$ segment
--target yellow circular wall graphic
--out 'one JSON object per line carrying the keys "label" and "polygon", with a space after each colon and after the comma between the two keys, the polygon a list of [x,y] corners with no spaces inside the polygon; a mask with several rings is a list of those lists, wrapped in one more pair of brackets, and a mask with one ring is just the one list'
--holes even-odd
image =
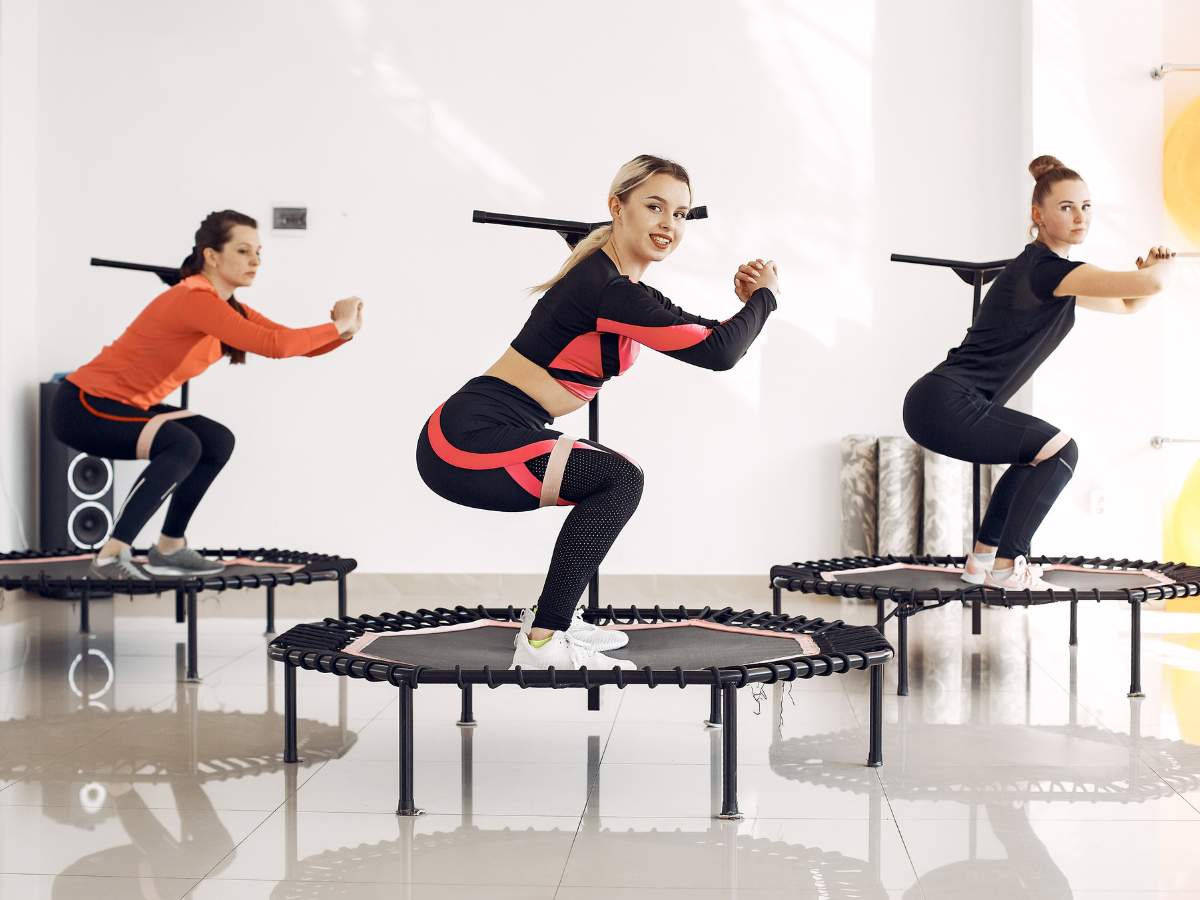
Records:
{"label": "yellow circular wall graphic", "polygon": [[1200,97],[1183,110],[1168,132],[1164,144],[1163,171],[1163,188],[1166,207],[1189,241],[1200,245]]}

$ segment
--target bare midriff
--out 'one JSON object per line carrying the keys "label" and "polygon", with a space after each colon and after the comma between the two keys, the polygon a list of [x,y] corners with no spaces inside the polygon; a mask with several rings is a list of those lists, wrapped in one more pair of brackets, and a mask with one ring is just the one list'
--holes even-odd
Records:
{"label": "bare midriff", "polygon": [[497,378],[514,386],[533,399],[555,418],[568,414],[586,405],[586,401],[575,396],[561,385],[543,368],[509,347],[498,361],[487,370],[483,375]]}

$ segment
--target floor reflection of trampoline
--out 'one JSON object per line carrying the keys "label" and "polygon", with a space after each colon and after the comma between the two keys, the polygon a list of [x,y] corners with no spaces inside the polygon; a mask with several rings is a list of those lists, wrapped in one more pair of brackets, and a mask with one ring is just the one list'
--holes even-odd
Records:
{"label": "floor reflection of trampoline", "polygon": [[285,664],[285,759],[296,759],[295,674],[297,667],[368,681],[388,682],[398,688],[400,781],[397,815],[420,815],[413,798],[413,694],[421,683],[456,684],[463,695],[460,725],[474,725],[471,696],[473,686],[566,689],[605,685],[679,688],[699,684],[711,687],[711,723],[723,723],[721,818],[741,818],[737,802],[737,690],[748,686],[847,673],[870,668],[871,707],[867,765],[882,765],[880,734],[883,664],[893,655],[890,647],[876,628],[751,611],[624,608],[587,611],[592,620],[621,629],[630,636],[624,654],[641,664],[639,669],[533,671],[509,667],[521,609],[457,608],[392,613],[296,626],[270,643],[269,657]]}
{"label": "floor reflection of trampoline", "polygon": [[[954,808],[966,807],[967,858],[920,874],[920,885],[910,893],[913,899],[973,882],[989,885],[990,896],[1073,898],[1072,887],[1035,831],[1028,812],[1030,806],[1116,806],[1175,801],[1187,808],[1179,794],[1200,790],[1200,748],[1180,741],[1140,736],[1140,700],[1131,700],[1130,734],[1127,738],[1097,726],[1078,725],[1073,688],[1066,725],[1033,725],[1028,720],[1029,688],[1026,684],[1026,723],[992,724],[976,713],[968,724],[920,722],[921,699],[900,703],[887,770],[863,773],[853,766],[829,764],[847,760],[859,732],[852,730],[784,739],[779,726],[774,730],[768,761],[773,772],[787,779],[877,797],[881,787],[898,818],[902,818],[907,805],[946,804],[947,813],[935,817],[927,807],[919,818],[953,819]],[[981,812],[1007,857],[988,860],[979,856]],[[777,723],[781,721],[785,696],[777,689],[772,699]],[[1077,683],[1072,659],[1072,687]]]}
{"label": "floor reflection of trampoline", "polygon": [[[642,828],[604,828],[599,788],[602,777],[620,778],[601,766],[601,737],[587,737],[588,783],[596,786],[578,830],[489,828],[477,824],[473,810],[472,729],[461,731],[462,811],[457,828],[426,831],[420,818],[398,817],[399,837],[324,851],[301,859],[296,856],[299,824],[295,798],[285,805],[286,837],[285,878],[274,887],[270,900],[355,900],[361,896],[361,882],[388,880],[417,883],[439,882],[469,859],[473,871],[487,877],[497,872],[507,874],[514,856],[526,859],[541,844],[547,857],[561,851],[564,842],[605,841],[605,858],[625,861],[610,874],[613,891],[643,890],[648,896],[658,891],[684,897],[689,884],[656,883],[655,860],[670,861],[670,871],[690,871],[697,880],[712,875],[702,889],[738,891],[787,886],[787,896],[827,898],[831,900],[885,900],[889,895],[881,879],[877,844],[871,844],[872,859],[862,859],[815,846],[739,833],[739,823],[715,819],[723,805],[720,778],[712,779],[710,803],[714,817],[706,827],[665,828],[656,824]],[[717,772],[721,760],[720,733],[711,732],[712,771]],[[664,871],[659,880],[671,878]]]}
{"label": "floor reflection of trampoline", "polygon": [[[358,566],[355,560],[331,555],[276,549],[204,549],[197,551],[207,557],[221,560],[226,567],[220,574],[204,576],[158,576],[149,581],[92,578],[88,573],[92,555],[69,551],[35,551],[0,554],[0,590],[23,590],[80,602],[80,631],[91,632],[91,601],[121,593],[131,597],[174,592],[176,622],[187,622],[187,655],[186,680],[198,681],[198,648],[197,607],[199,593],[266,588],[266,632],[275,634],[276,587],[337,582],[337,615],[345,617],[347,610],[347,576]],[[139,551],[138,561],[143,561],[144,553]]]}
{"label": "floor reflection of trampoline", "polygon": [[1069,646],[1078,644],[1078,608],[1080,601],[1127,602],[1131,614],[1130,697],[1143,697],[1141,682],[1141,615],[1143,602],[1200,595],[1200,568],[1181,564],[1137,560],[1072,557],[1039,557],[1030,561],[1044,568],[1044,580],[1056,586],[1050,591],[1009,591],[970,585],[961,580],[964,557],[857,557],[794,563],[772,567],[770,575],[774,611],[781,611],[781,590],[875,601],[878,627],[882,633],[889,618],[897,619],[898,694],[908,694],[908,618],[922,611],[955,602],[1014,608],[1066,602],[1070,608]]}

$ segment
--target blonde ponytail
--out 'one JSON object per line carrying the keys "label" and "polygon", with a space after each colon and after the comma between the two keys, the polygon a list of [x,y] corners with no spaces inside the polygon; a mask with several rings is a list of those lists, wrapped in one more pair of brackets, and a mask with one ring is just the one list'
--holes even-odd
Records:
{"label": "blonde ponytail", "polygon": [[[637,187],[656,174],[665,173],[691,187],[689,176],[683,166],[670,160],[650,155],[643,154],[624,164],[619,170],[610,187],[609,198],[616,197],[623,203]],[[570,271],[587,257],[604,246],[611,238],[613,230],[610,223],[595,229],[578,243],[557,273],[547,281],[530,288],[530,293],[545,293],[565,277]]]}

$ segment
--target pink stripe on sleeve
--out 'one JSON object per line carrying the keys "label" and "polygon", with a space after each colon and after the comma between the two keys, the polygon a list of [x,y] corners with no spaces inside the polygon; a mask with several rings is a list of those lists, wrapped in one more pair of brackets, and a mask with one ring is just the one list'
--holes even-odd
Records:
{"label": "pink stripe on sleeve", "polygon": [[706,340],[711,333],[711,329],[702,325],[689,323],[666,326],[642,326],[601,318],[597,322],[597,330],[622,335],[652,349],[665,352],[690,348]]}

